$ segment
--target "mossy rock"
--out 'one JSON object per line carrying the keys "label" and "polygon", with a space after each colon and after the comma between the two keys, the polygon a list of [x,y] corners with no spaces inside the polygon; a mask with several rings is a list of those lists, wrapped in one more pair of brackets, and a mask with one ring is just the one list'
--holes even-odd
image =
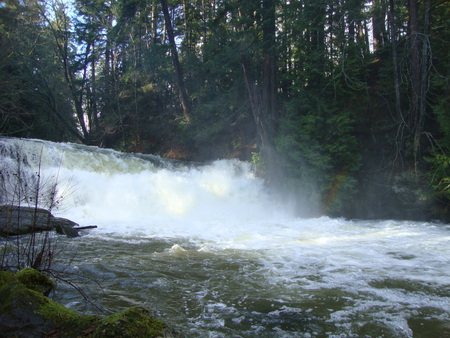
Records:
{"label": "mossy rock", "polygon": [[0,271],[0,288],[9,283],[15,281],[17,281],[16,275],[13,273],[9,271]]}
{"label": "mossy rock", "polygon": [[161,337],[166,327],[165,323],[151,316],[149,311],[142,307],[137,306],[128,309],[121,313],[113,314],[103,319],[101,323],[93,333],[93,337],[103,337],[107,336],[116,337]]}
{"label": "mossy rock", "polygon": [[5,271],[0,271],[0,325],[2,337],[41,337],[45,336],[62,337],[77,337],[81,336],[92,337],[184,337],[181,333],[168,327],[161,321],[151,316],[149,311],[142,307],[133,307],[121,313],[114,314],[102,319],[97,316],[82,316],[47,298],[42,291],[47,287],[54,286],[53,282],[39,272],[33,269],[25,269],[15,274]]}
{"label": "mossy rock", "polygon": [[6,336],[16,336],[39,337],[48,332],[56,326],[70,321],[77,318],[77,314],[59,304],[52,301],[41,293],[30,289],[16,279],[4,284],[0,289],[0,299],[2,299],[0,306],[0,326],[2,329],[2,334]]}
{"label": "mossy rock", "polygon": [[49,278],[47,276],[32,268],[26,268],[17,272],[16,277],[18,280],[20,282],[30,289],[38,292],[44,295],[48,296],[51,291],[55,288],[55,283]]}

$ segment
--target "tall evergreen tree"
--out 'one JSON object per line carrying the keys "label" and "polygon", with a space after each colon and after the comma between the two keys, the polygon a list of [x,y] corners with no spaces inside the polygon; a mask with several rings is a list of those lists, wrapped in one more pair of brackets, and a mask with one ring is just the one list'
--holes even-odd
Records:
{"label": "tall evergreen tree", "polygon": [[125,150],[159,153],[168,156],[200,159],[234,156],[259,161],[269,178],[280,168],[292,193],[316,201],[318,211],[339,212],[349,207],[348,199],[358,193],[361,201],[365,198],[364,191],[388,183],[375,195],[389,197],[392,202],[405,207],[392,189],[400,177],[408,177],[407,184],[418,191],[425,191],[425,170],[431,170],[433,187],[442,192],[447,190],[448,136],[448,25],[446,19],[449,9],[447,1],[415,0],[300,0],[296,1],[254,0],[217,0],[212,2],[175,0],[135,0],[119,1],[75,0],[72,8],[64,1],[8,0],[0,9],[0,58],[0,130],[2,134],[72,140]]}

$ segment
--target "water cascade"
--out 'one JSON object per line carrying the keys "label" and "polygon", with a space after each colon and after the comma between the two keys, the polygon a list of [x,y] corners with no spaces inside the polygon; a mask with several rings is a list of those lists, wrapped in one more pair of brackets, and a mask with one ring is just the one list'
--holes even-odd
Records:
{"label": "water cascade", "polygon": [[[99,306],[119,310],[134,305],[145,305],[166,321],[194,336],[225,337],[314,337],[347,336],[436,337],[450,335],[450,225],[404,221],[362,221],[326,218],[303,219],[292,216],[287,205],[276,200],[252,172],[250,164],[234,160],[222,160],[200,165],[178,163],[150,155],[126,154],[99,148],[34,140],[0,138],[0,165],[1,203],[28,202],[37,194],[17,193],[17,176],[29,186],[38,179],[50,188],[40,191],[42,207],[51,206],[54,215],[72,219],[81,225],[95,225],[99,227],[75,239],[58,238],[64,248],[61,253],[72,260],[68,270],[85,278],[80,281],[84,289],[95,288],[93,279],[101,286],[97,301]],[[63,287],[64,292],[57,295],[66,306],[81,311],[91,311],[76,292]]]}

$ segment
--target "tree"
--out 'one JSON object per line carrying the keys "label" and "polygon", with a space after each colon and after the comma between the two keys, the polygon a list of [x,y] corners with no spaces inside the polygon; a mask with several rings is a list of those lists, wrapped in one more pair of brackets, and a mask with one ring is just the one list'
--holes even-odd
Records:
{"label": "tree", "polygon": [[[276,65],[276,28],[275,24],[276,20],[276,10],[275,1],[271,0],[264,0],[260,1],[253,1],[249,6],[241,7],[241,10],[245,10],[250,11],[242,14],[250,16],[254,13],[254,22],[250,24],[255,31],[256,36],[261,36],[258,48],[254,57],[257,63],[262,63],[262,69],[252,74],[247,50],[241,51],[241,62],[248,94],[251,103],[251,107],[261,147],[263,159],[266,164],[269,177],[275,175],[276,165],[275,149],[274,146],[275,128],[277,121],[277,91],[276,74],[277,70]],[[261,60],[258,54],[262,55]]]}
{"label": "tree", "polygon": [[[420,41],[418,3],[418,0],[409,0],[409,22],[408,26],[409,30],[409,41],[410,57],[409,68],[411,87],[411,93],[409,125],[413,134],[420,131],[416,130],[419,128],[420,100],[421,72]],[[414,154],[416,150],[414,144]]]}
{"label": "tree", "polygon": [[385,0],[375,0],[373,3],[373,7],[372,11],[373,13],[372,17],[373,21],[373,50],[376,51],[380,49],[385,46],[387,41],[385,39],[387,38],[385,20],[386,15],[387,11],[387,5]]}
{"label": "tree", "polygon": [[9,1],[7,5],[0,8],[2,22],[0,26],[2,51],[0,68],[1,94],[0,104],[1,114],[0,130],[2,134],[10,135],[36,137],[47,139],[61,140],[65,138],[64,131],[71,130],[75,136],[77,133],[74,121],[71,115],[70,102],[66,100],[67,93],[64,89],[64,79],[61,75],[59,65],[52,57],[53,40],[49,34],[42,17],[42,6],[34,1],[28,1],[24,3]]}
{"label": "tree", "polygon": [[177,80],[179,95],[183,111],[184,117],[189,124],[191,120],[190,111],[191,109],[189,100],[184,82],[183,72],[179,61],[178,52],[176,47],[175,38],[173,30],[170,16],[166,0],[161,0],[162,7],[170,46],[172,57],[173,62]]}
{"label": "tree", "polygon": [[[429,87],[430,65],[430,44],[429,40],[430,22],[430,12],[431,4],[430,0],[426,0],[425,5],[425,9],[422,40],[422,47],[420,59],[420,101],[417,122],[414,135],[414,149],[415,157],[418,158],[421,154],[421,138],[424,126],[428,106],[426,99]],[[415,84],[411,87],[416,88]],[[414,112],[416,109],[414,106]]]}
{"label": "tree", "polygon": [[388,13],[390,38],[392,51],[392,58],[394,73],[395,95],[395,101],[396,113],[398,120],[402,124],[403,117],[401,101],[400,82],[401,82],[400,78],[399,67],[398,53],[397,44],[398,44],[397,37],[397,31],[395,21],[395,0],[389,0],[389,9]]}

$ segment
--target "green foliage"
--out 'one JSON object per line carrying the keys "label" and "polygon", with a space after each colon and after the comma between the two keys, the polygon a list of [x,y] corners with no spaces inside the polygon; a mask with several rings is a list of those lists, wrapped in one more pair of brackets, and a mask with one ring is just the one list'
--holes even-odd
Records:
{"label": "green foliage", "polygon": [[450,156],[448,155],[450,152],[450,125],[449,102],[449,97],[450,89],[445,78],[436,75],[432,77],[431,83],[433,87],[442,92],[442,95],[437,96],[436,103],[433,108],[434,113],[439,126],[439,133],[436,141],[437,145],[430,154],[425,159],[430,166],[430,176],[432,185],[439,197],[444,199],[446,203],[450,203]]}
{"label": "green foliage", "polygon": [[264,159],[263,152],[261,149],[259,152],[252,152],[251,155],[251,162],[255,170],[256,174],[262,177],[266,176],[268,168],[267,167],[267,160]]}
{"label": "green foliage", "polygon": [[430,174],[432,185],[438,195],[446,199],[449,204],[450,202],[450,157],[444,154],[440,153],[435,153],[433,157],[426,158],[426,160],[431,166],[431,170]]}
{"label": "green foliage", "polygon": [[[450,150],[450,123],[449,104],[450,98],[443,97],[434,107],[434,113],[439,124],[440,132],[440,136],[439,142],[442,147],[447,150]],[[445,85],[442,80],[438,82],[442,85]]]}
{"label": "green foliage", "polygon": [[344,206],[344,201],[348,202],[354,192],[356,181],[352,176],[358,167],[359,160],[356,139],[352,134],[354,119],[351,113],[338,111],[332,104],[327,106],[326,102],[304,99],[294,106],[292,111],[282,122],[280,135],[277,139],[277,148],[282,156],[282,163],[285,173],[289,178],[289,186],[294,187],[296,195],[303,196],[312,203],[321,206],[326,212],[331,213],[341,210]]}
{"label": "green foliage", "polygon": [[56,140],[69,139],[64,133],[65,128],[77,128],[71,115],[72,110],[68,101],[66,87],[64,83],[64,75],[59,64],[52,55],[55,45],[47,26],[42,23],[43,19],[41,15],[43,8],[39,3],[22,4],[15,1],[9,1],[7,5],[0,7],[0,36],[0,91],[0,135],[24,136]]}
{"label": "green foliage", "polygon": [[252,152],[251,155],[252,160],[252,164],[258,167],[260,167],[264,165],[263,162],[263,158],[261,150],[260,152]]}

